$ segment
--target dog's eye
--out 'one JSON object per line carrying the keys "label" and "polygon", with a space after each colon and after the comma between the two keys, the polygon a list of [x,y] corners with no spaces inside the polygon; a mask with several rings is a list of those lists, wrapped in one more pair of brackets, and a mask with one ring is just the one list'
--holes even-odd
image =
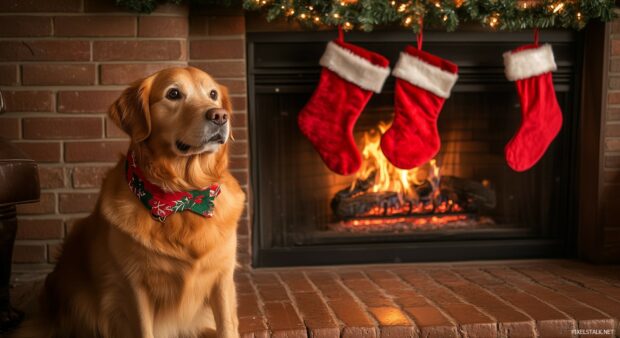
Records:
{"label": "dog's eye", "polygon": [[218,96],[218,92],[215,90],[211,90],[210,94],[210,98],[215,101],[216,99],[217,101]]}
{"label": "dog's eye", "polygon": [[181,98],[181,94],[179,90],[174,88],[172,89],[171,89],[167,92],[166,97],[171,100],[177,100]]}

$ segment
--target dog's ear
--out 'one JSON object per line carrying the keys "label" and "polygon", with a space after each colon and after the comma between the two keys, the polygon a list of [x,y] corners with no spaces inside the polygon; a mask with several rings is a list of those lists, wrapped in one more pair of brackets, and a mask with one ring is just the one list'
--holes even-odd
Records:
{"label": "dog's ear", "polygon": [[149,137],[151,130],[151,125],[149,97],[151,88],[153,81],[153,76],[135,82],[123,91],[121,95],[109,108],[108,115],[115,124],[131,137],[132,141],[136,143],[141,142]]}
{"label": "dog's ear", "polygon": [[[220,89],[221,96],[222,102],[222,108],[224,108],[228,112],[232,119],[232,109],[233,109],[231,100],[229,95],[229,91],[227,87],[223,85],[219,85]],[[230,128],[229,137],[230,139],[234,141],[234,137],[233,135],[232,128]]]}

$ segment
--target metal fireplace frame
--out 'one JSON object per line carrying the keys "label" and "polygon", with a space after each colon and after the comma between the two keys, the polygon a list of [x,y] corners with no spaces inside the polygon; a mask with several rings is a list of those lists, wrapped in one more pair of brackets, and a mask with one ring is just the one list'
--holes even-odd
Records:
{"label": "metal fireplace frame", "polygon": [[[550,239],[541,238],[480,240],[452,240],[424,242],[392,242],[357,244],[335,244],[311,246],[269,247],[265,246],[265,229],[260,224],[261,202],[259,198],[251,199],[252,243],[252,264],[256,267],[346,264],[464,260],[548,258],[557,257],[573,257],[577,255],[576,237],[578,221],[577,202],[578,177],[576,170],[578,158],[578,149],[571,149],[573,155],[570,161],[569,178],[570,186],[566,219],[568,220],[556,238]],[[286,43],[303,41],[326,42],[334,38],[335,32],[281,32],[277,33],[247,33],[248,102],[251,164],[251,188],[253,192],[258,192],[260,188],[258,180],[259,161],[256,157],[259,141],[255,132],[256,122],[255,100],[257,91],[256,76],[261,71],[254,66],[255,55],[254,44],[263,42],[278,43]],[[458,34],[438,32],[429,32],[425,34],[425,42],[457,42],[464,38],[469,41],[526,43],[532,40],[531,32],[508,33],[492,32],[479,28],[473,28]],[[347,39],[353,43],[376,40],[401,42],[414,40],[410,32],[377,31],[370,34],[358,33],[347,34]],[[562,31],[548,31],[543,34],[544,40],[551,42],[574,42],[580,46],[584,45],[585,34]],[[578,139],[579,119],[582,114],[580,97],[573,99],[573,119],[570,123],[571,127],[570,134]],[[576,93],[581,93],[582,89],[581,69],[576,69],[572,80]],[[577,55],[577,66],[583,62],[583,55]],[[575,141],[571,148],[576,148],[579,141]]]}

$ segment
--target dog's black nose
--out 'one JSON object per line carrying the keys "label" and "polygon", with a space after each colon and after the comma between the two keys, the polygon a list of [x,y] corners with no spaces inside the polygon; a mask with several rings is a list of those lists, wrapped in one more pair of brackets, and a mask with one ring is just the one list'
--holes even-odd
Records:
{"label": "dog's black nose", "polygon": [[211,108],[213,109],[209,109],[206,113],[206,119],[211,122],[217,125],[223,125],[227,123],[228,119],[228,113],[225,109],[219,108]]}

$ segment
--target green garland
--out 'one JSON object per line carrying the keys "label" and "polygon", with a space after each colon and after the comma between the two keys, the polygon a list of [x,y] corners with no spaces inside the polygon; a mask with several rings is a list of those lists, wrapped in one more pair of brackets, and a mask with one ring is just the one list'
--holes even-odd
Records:
{"label": "green garland", "polygon": [[[440,28],[450,31],[455,30],[461,22],[478,22],[493,29],[506,30],[516,30],[532,28],[563,28],[582,29],[592,18],[610,22],[614,17],[614,0],[243,0],[243,7],[248,10],[264,10],[268,21],[279,19],[296,21],[309,28],[316,28],[326,26],[342,26],[346,29],[360,29],[364,31],[371,31],[377,26],[400,24],[418,32],[422,26],[427,27]],[[120,4],[137,11],[148,12],[155,8],[158,0],[115,0]],[[230,0],[189,0],[193,3],[208,4],[229,4]],[[178,4],[184,0],[167,0]]]}

